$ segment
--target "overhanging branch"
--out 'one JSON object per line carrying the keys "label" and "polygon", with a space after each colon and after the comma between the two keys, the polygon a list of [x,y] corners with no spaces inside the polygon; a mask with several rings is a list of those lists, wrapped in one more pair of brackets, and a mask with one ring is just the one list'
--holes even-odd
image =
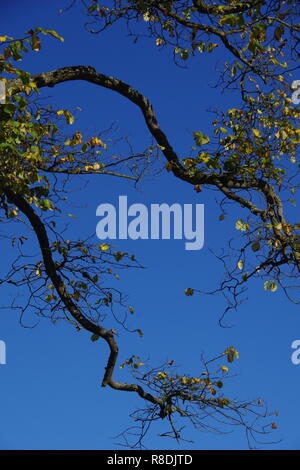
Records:
{"label": "overhanging branch", "polygon": [[[193,175],[182,165],[167,136],[160,127],[157,120],[152,106],[148,99],[138,91],[125,82],[116,78],[99,73],[91,66],[75,66],[65,67],[44,73],[36,75],[31,78],[38,88],[47,87],[52,87],[63,82],[79,80],[83,80],[108,89],[115,91],[123,96],[139,107],[144,117],[148,129],[153,137],[156,141],[170,165],[171,170],[175,176],[193,185],[210,185],[218,188],[229,197],[248,209],[255,215],[260,217],[264,223],[269,217],[272,224],[274,233],[282,242],[286,243],[286,234],[282,230],[277,228],[279,224],[284,225],[285,221],[283,217],[282,204],[280,199],[271,185],[266,181],[253,176],[246,178],[240,178],[235,174],[227,174],[205,173],[197,168]],[[266,202],[266,209],[262,210],[247,200],[236,195],[233,190],[253,190],[262,193]],[[12,89],[11,93],[22,91],[22,81],[18,78],[8,81],[8,89]]]}
{"label": "overhanging branch", "polygon": [[55,263],[53,259],[47,232],[44,224],[38,215],[26,200],[21,196],[14,192],[10,189],[6,188],[4,192],[9,202],[15,205],[28,219],[38,240],[43,258],[46,273],[51,280],[62,302],[68,311],[76,321],[86,330],[100,337],[105,340],[109,347],[110,353],[105,371],[104,377],[102,382],[102,386],[108,385],[114,389],[124,391],[135,392],[144,399],[156,404],[161,405],[162,401],[158,398],[145,391],[140,385],[118,382],[113,379],[113,374],[117,359],[119,350],[112,331],[95,324],[84,316],[73,300],[68,292],[65,284],[57,271]]}

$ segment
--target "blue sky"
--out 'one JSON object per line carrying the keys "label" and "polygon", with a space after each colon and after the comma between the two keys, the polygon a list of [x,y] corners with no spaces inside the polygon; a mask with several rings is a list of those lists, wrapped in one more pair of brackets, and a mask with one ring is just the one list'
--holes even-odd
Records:
{"label": "blue sky", "polygon": [[[137,189],[128,181],[104,177],[89,178],[90,184],[84,189],[78,185],[72,196],[72,211],[77,217],[70,231],[74,238],[94,234],[97,221],[95,214],[97,205],[106,202],[116,204],[119,195],[127,194],[129,203],[200,203],[205,204],[205,246],[198,252],[184,251],[184,241],[148,240],[122,240],[115,243],[121,251],[133,252],[146,269],[123,272],[120,281],[120,288],[127,293],[136,313],[130,320],[130,326],[143,329],[144,337],[122,333],[120,337],[120,363],[134,353],[157,364],[172,359],[193,375],[202,370],[200,358],[203,351],[207,358],[218,354],[233,344],[240,353],[240,358],[232,369],[236,375],[229,386],[234,396],[245,399],[264,397],[270,410],[279,409],[278,426],[271,439],[281,441],[269,447],[275,449],[299,449],[299,381],[300,367],[291,363],[291,342],[300,338],[299,309],[290,303],[279,290],[275,293],[264,292],[262,280],[249,285],[248,299],[236,313],[229,314],[228,321],[234,327],[223,329],[217,324],[224,305],[222,298],[200,295],[185,297],[184,290],[187,286],[202,289],[216,287],[222,276],[222,267],[209,250],[219,252],[234,231],[234,222],[246,212],[232,205],[223,223],[219,221],[220,210],[215,192],[205,191],[197,194],[192,187],[165,173],[145,181]],[[7,344],[7,365],[0,365],[1,399],[0,449],[119,449],[119,440],[113,438],[132,424],[127,414],[141,404],[135,395],[100,387],[107,354],[106,344],[91,342],[88,334],[75,332],[68,324],[60,323],[54,325],[43,319],[35,328],[21,328],[17,311],[0,309],[0,338]],[[36,0],[4,0],[1,4],[1,34],[20,38],[23,32],[38,26],[55,30],[65,38],[64,44],[45,36],[40,53],[28,53],[21,66],[34,74],[69,65],[91,65],[98,71],[124,80],[146,95],[153,105],[161,126],[182,158],[188,155],[192,144],[192,131],[199,130],[209,133],[211,117],[206,110],[216,107],[233,107],[236,97],[213,86],[216,82],[215,64],[225,60],[223,51],[210,55],[202,55],[190,61],[185,69],[176,67],[169,51],[156,48],[153,40],[142,39],[134,44],[121,24],[100,35],[90,35],[83,29],[84,17],[77,6],[60,16],[57,11],[66,4],[62,1],[41,2]],[[92,134],[108,128],[113,122],[119,136],[126,136],[137,153],[152,143],[139,110],[116,93],[85,83],[73,82],[42,90],[42,98],[60,108],[82,108],[74,125],[74,130],[81,129]],[[196,432],[189,427],[184,435],[195,443],[183,443],[180,449],[246,449],[247,442],[242,428],[221,436]],[[178,449],[176,442],[157,437],[164,427],[154,427],[144,443],[150,449]],[[7,246],[1,256],[4,272],[13,254],[12,249]],[[2,287],[0,305],[8,305],[13,292]],[[29,327],[37,321],[34,315],[26,314],[25,322]],[[116,370],[118,380],[126,380],[126,372]]]}

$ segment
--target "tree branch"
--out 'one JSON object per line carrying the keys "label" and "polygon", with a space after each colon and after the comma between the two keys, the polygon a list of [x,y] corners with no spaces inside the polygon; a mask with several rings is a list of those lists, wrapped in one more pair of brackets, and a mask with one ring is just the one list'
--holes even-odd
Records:
{"label": "tree branch", "polygon": [[15,205],[28,219],[34,231],[39,243],[43,258],[46,273],[51,280],[63,304],[75,320],[86,330],[104,339],[109,346],[110,352],[102,384],[103,388],[107,385],[114,389],[123,391],[136,392],[139,396],[152,403],[162,406],[163,403],[161,399],[145,391],[140,385],[118,382],[113,379],[113,374],[117,359],[119,350],[112,331],[95,324],[85,317],[74,302],[67,290],[65,285],[57,271],[56,265],[53,259],[47,232],[45,226],[39,216],[24,198],[7,188],[3,190],[9,202]]}
{"label": "tree branch", "polygon": [[[65,67],[33,76],[32,81],[40,88],[47,86],[51,87],[66,81],[83,80],[117,92],[139,107],[144,117],[148,129],[160,147],[165,157],[170,164],[171,170],[175,176],[193,185],[210,185],[218,188],[229,197],[240,203],[243,207],[247,207],[254,215],[259,215],[263,222],[270,218],[273,227],[274,235],[286,244],[286,234],[282,233],[282,229],[278,229],[278,223],[285,224],[282,208],[282,202],[271,185],[266,181],[256,177],[240,178],[236,175],[231,173],[218,174],[214,173],[207,174],[198,169],[191,175],[188,169],[183,166],[167,137],[160,127],[157,120],[152,106],[148,99],[138,91],[126,83],[116,78],[99,73],[91,66],[78,66]],[[255,190],[261,192],[265,198],[267,207],[265,210],[261,210],[249,201],[234,194],[231,190]],[[11,93],[22,91],[22,81],[18,78],[8,81],[8,90],[12,89]]]}

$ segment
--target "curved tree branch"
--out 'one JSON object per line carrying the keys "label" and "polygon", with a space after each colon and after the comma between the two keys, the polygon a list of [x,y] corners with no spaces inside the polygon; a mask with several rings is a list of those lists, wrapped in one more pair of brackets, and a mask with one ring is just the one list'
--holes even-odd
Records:
{"label": "curved tree branch", "polygon": [[[149,131],[161,149],[174,176],[192,185],[209,185],[217,188],[230,199],[235,201],[242,207],[246,208],[254,215],[259,217],[264,225],[269,220],[271,224],[274,239],[278,241],[284,255],[287,247],[291,251],[295,267],[300,272],[300,266],[294,242],[294,236],[289,232],[287,223],[284,217],[282,201],[271,184],[264,179],[253,176],[247,176],[225,172],[219,174],[212,172],[204,172],[197,168],[192,172],[183,166],[177,154],[173,148],[167,136],[160,127],[151,104],[147,98],[128,84],[116,78],[99,73],[91,66],[78,66],[65,67],[33,76],[31,79],[39,89],[46,86],[51,87],[63,82],[78,80],[83,80],[117,92],[139,107],[142,113]],[[265,201],[265,207],[261,209],[252,202],[239,194],[243,190],[260,192],[263,196]],[[8,89],[11,94],[22,91],[23,84],[20,78],[8,81]],[[113,335],[109,335],[106,330],[98,334],[106,340],[114,352],[115,348]],[[74,315],[81,315],[76,309],[76,305],[69,305]],[[63,286],[57,281],[57,286],[63,295]],[[86,325],[88,330],[93,331],[94,325]],[[67,305],[70,299],[66,298]],[[109,380],[111,387],[113,382]]]}
{"label": "curved tree branch", "polygon": [[117,359],[119,350],[112,331],[95,324],[85,317],[74,302],[67,290],[66,286],[59,274],[55,263],[53,259],[47,232],[44,224],[38,215],[26,200],[21,196],[7,188],[3,190],[9,202],[15,205],[28,219],[36,235],[42,254],[46,273],[51,280],[63,304],[75,320],[80,325],[86,330],[104,339],[109,346],[110,352],[102,384],[103,388],[107,385],[114,389],[123,391],[136,392],[142,398],[154,404],[164,406],[161,399],[145,391],[140,385],[118,382],[113,379],[113,374]]}
{"label": "curved tree branch", "polygon": [[[227,173],[220,174],[210,173],[205,173],[198,169],[191,175],[189,171],[182,165],[168,138],[159,125],[152,106],[148,99],[138,91],[123,81],[97,72],[92,66],[69,66],[33,76],[32,80],[38,88],[47,87],[52,87],[60,83],[77,80],[83,80],[117,92],[139,107],[144,117],[148,129],[153,137],[161,148],[164,155],[170,165],[171,170],[175,176],[193,185],[210,185],[218,188],[230,198],[236,200],[241,206],[249,209],[254,215],[259,216],[263,222],[270,218],[275,236],[284,244],[286,244],[286,234],[277,228],[278,224],[285,225],[286,221],[284,220],[281,201],[271,184],[264,180],[253,176],[245,178],[240,178],[237,174]],[[266,202],[266,209],[262,210],[255,205],[235,194],[234,190],[253,190],[258,191],[263,194]],[[8,89],[12,94],[22,90],[23,85],[21,80],[18,78],[8,81]]]}

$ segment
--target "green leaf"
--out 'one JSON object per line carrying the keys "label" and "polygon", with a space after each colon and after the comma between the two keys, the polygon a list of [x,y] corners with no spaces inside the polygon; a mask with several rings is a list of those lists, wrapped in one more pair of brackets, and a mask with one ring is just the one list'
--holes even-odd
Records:
{"label": "green leaf", "polygon": [[183,60],[187,60],[189,56],[189,51],[187,49],[183,49],[180,53],[181,59]]}
{"label": "green leaf", "polygon": [[264,290],[267,290],[265,291],[269,290],[269,281],[265,281],[264,284]]}
{"label": "green leaf", "polygon": [[52,202],[48,199],[42,199],[38,204],[40,208],[44,211],[49,210],[54,210],[54,206]]}
{"label": "green leaf", "polygon": [[198,46],[198,49],[200,53],[202,53],[206,50],[205,49],[206,46],[204,41],[201,41]]}
{"label": "green leaf", "polygon": [[278,65],[284,68],[287,68],[288,67],[287,62],[282,63],[277,60],[278,59],[273,58],[269,60],[274,64]]}
{"label": "green leaf", "polygon": [[278,288],[278,287],[275,281],[273,280],[268,280],[270,281],[265,281],[264,286],[264,288],[266,291],[269,290],[272,292],[276,292]]}
{"label": "green leaf", "polygon": [[195,142],[197,146],[200,146],[208,144],[210,142],[210,138],[206,135],[203,135],[202,132],[198,131],[193,133],[194,139]]}
{"label": "green leaf", "polygon": [[260,248],[260,243],[257,241],[253,243],[251,249],[252,247],[253,252],[257,252]]}
{"label": "green leaf", "polygon": [[230,350],[231,351],[228,351],[227,355],[227,359],[229,363],[232,363],[234,360],[234,352]]}
{"label": "green leaf", "polygon": [[55,38],[61,41],[62,43],[64,40],[64,38],[59,35],[58,34],[55,30],[46,30],[45,33],[48,34],[52,35]]}
{"label": "green leaf", "polygon": [[274,280],[270,280],[272,281],[269,281],[269,288],[271,292],[275,292],[278,288],[278,287],[275,281]]}
{"label": "green leaf", "polygon": [[93,334],[90,339],[91,339],[92,343],[93,342],[97,341],[100,337],[99,335],[95,334]]}
{"label": "green leaf", "polygon": [[64,113],[64,115],[68,124],[71,125],[74,123],[74,117],[69,111],[65,110]]}

